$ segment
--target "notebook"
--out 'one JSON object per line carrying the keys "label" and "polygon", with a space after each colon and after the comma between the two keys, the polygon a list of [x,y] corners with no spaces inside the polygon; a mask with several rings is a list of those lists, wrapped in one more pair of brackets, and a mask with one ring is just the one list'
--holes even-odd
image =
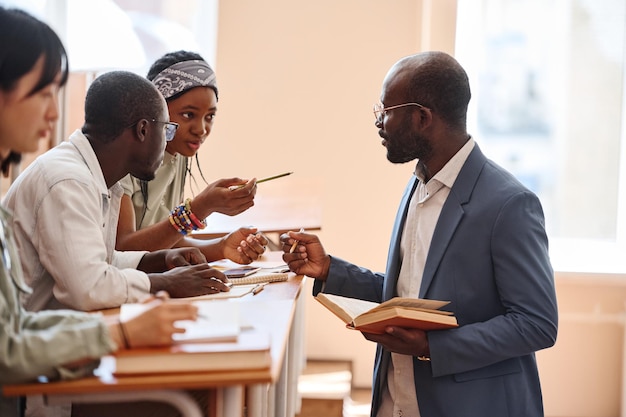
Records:
{"label": "notebook", "polygon": [[251,275],[239,278],[230,278],[229,280],[233,286],[262,283],[275,282],[279,282],[288,280],[289,273],[285,272],[281,272],[263,271],[261,270]]}
{"label": "notebook", "polygon": [[202,300],[214,300],[231,299],[240,298],[244,296],[253,292],[257,286],[257,284],[249,284],[247,285],[243,285],[231,286],[229,291],[220,292],[196,296],[170,299],[170,302],[182,302]]}
{"label": "notebook", "polygon": [[[250,265],[261,269],[253,274],[239,278],[230,278],[229,280],[233,286],[242,285],[263,283],[272,282],[279,282],[288,280],[289,276],[289,270],[286,264],[282,261],[275,262],[265,261],[254,261]],[[225,259],[223,260],[209,263],[211,267],[223,271],[227,269],[241,267],[243,266]]]}

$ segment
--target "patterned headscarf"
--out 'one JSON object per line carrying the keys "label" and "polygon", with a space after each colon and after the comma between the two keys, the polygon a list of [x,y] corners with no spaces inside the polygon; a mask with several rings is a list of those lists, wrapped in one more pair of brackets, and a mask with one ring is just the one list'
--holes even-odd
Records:
{"label": "patterned headscarf", "polygon": [[212,88],[217,93],[216,77],[214,72],[208,64],[202,60],[190,60],[176,63],[167,68],[162,71],[154,78],[152,82],[162,94],[166,100],[174,96],[176,96],[192,88],[202,86]]}

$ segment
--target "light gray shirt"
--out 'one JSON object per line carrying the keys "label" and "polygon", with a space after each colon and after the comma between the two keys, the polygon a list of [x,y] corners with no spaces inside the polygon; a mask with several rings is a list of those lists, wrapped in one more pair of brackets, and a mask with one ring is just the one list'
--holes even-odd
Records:
{"label": "light gray shirt", "polygon": [[78,129],[64,142],[40,156],[20,175],[10,188],[3,203],[14,213],[12,225],[19,250],[26,281],[33,289],[33,293],[26,301],[26,308],[33,311],[66,307],[85,311],[117,307],[124,303],[137,302],[149,292],[150,284],[147,274],[135,269],[146,252],[124,252],[114,251],[120,202],[123,191],[119,183],[108,189],[98,160],[87,138]]}

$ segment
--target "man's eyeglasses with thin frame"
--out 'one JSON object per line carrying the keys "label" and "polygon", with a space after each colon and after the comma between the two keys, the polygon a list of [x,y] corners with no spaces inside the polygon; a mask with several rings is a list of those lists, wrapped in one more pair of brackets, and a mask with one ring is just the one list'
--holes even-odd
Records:
{"label": "man's eyeglasses with thin frame", "polygon": [[161,121],[154,119],[150,119],[151,122],[164,124],[165,132],[165,138],[167,142],[168,142],[174,139],[177,130],[179,126],[178,124],[174,122],[169,122]]}
{"label": "man's eyeglasses with thin frame", "polygon": [[378,123],[382,123],[383,118],[386,113],[391,110],[408,106],[418,106],[418,107],[430,110],[429,108],[422,105],[418,103],[410,102],[412,103],[405,103],[387,107],[384,107],[382,103],[378,103],[374,104],[373,108],[373,112]]}
{"label": "man's eyeglasses with thin frame", "polygon": [[[147,121],[154,123],[159,123],[164,125],[165,133],[165,138],[167,142],[168,142],[174,139],[177,130],[179,126],[178,123],[161,121],[154,119],[150,119]],[[140,121],[138,121],[127,127],[130,128],[136,126]],[[145,118],[141,120],[146,120]]]}

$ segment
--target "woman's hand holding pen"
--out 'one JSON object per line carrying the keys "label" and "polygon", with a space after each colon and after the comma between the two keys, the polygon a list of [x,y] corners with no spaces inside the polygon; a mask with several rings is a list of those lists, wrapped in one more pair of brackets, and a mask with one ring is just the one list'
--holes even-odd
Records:
{"label": "woman's hand holding pen", "polygon": [[176,303],[168,302],[169,295],[165,291],[160,291],[156,295],[145,301],[145,310],[133,317],[122,322],[118,316],[105,316],[111,337],[119,347],[131,348],[161,346],[172,345],[172,334],[184,332],[184,329],[175,326],[174,323],[180,320],[197,320],[198,311],[197,307],[190,303]]}
{"label": "woman's hand holding pen", "polygon": [[231,178],[218,180],[207,186],[191,203],[192,212],[197,216],[203,219],[213,212],[217,212],[232,216],[239,214],[253,206],[257,188],[256,184],[273,180],[291,175],[294,172],[286,172],[284,173],[260,179],[253,178],[247,181],[239,178]]}
{"label": "woman's hand holding pen", "polygon": [[[280,240],[282,244],[283,255],[283,259],[288,265],[291,271],[314,278],[325,280],[328,274],[330,263],[330,256],[327,255],[318,237],[315,235],[303,232],[296,232],[290,231],[280,236]],[[297,246],[292,250],[294,244]]]}
{"label": "woman's hand holding pen", "polygon": [[[198,218],[203,219],[212,213],[216,212],[231,216],[239,214],[253,206],[256,193],[256,178],[248,181],[238,178],[219,179],[210,184],[191,201],[191,207],[192,211]],[[242,186],[234,190],[230,188],[230,187]]]}

